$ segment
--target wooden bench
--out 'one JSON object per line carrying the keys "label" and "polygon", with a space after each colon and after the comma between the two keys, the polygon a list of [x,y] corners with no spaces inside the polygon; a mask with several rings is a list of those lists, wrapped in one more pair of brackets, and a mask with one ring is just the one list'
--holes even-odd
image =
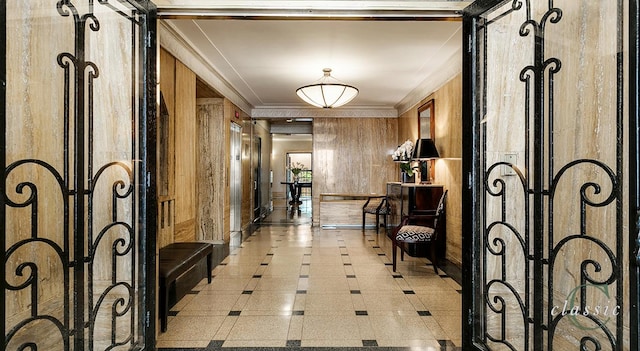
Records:
{"label": "wooden bench", "polygon": [[213,244],[204,242],[181,242],[171,244],[164,247],[159,250],[159,280],[160,294],[159,299],[160,307],[161,331],[165,332],[167,328],[167,322],[169,310],[169,291],[171,284],[175,283],[176,279],[196,265],[197,263],[206,258],[208,283],[211,283]]}

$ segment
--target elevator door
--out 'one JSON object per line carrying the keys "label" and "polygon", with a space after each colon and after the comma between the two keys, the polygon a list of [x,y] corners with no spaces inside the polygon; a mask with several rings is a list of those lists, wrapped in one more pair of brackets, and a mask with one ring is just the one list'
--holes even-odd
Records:
{"label": "elevator door", "polygon": [[629,150],[635,148],[629,141],[629,132],[634,123],[628,116],[637,116],[637,104],[628,110],[630,95],[625,87],[637,79],[637,67],[631,67],[625,57],[629,47],[628,32],[635,36],[629,25],[637,20],[637,13],[628,10],[638,5],[635,1],[575,1],[516,0],[512,1],[478,1],[465,10],[465,130],[464,165],[467,188],[463,197],[465,232],[464,275],[464,349],[517,350],[637,350],[637,282],[635,230],[635,209],[628,211],[631,204],[635,205],[635,193],[631,194],[637,178]]}
{"label": "elevator door", "polygon": [[232,123],[231,126],[231,135],[230,140],[231,144],[230,163],[230,172],[229,176],[230,186],[230,219],[231,245],[239,245],[241,238],[242,216],[242,184],[241,180],[242,170],[242,162],[241,157],[242,147],[242,133],[241,128],[238,124]]}

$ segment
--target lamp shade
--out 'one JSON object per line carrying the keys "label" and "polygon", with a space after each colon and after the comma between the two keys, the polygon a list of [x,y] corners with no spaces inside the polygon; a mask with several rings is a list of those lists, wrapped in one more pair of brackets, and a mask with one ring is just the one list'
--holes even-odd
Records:
{"label": "lamp shade", "polygon": [[352,86],[344,84],[330,76],[331,69],[326,68],[323,69],[324,75],[318,82],[298,88],[295,93],[304,101],[316,107],[327,108],[339,107],[349,102],[358,95],[358,89]]}
{"label": "lamp shade", "polygon": [[435,158],[439,158],[439,154],[436,148],[434,141],[431,139],[418,139],[416,143],[415,147],[413,151],[412,158],[414,160],[426,160]]}

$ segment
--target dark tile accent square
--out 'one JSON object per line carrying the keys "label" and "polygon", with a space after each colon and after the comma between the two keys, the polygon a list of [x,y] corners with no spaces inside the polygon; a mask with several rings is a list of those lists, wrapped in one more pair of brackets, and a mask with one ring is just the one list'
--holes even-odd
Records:
{"label": "dark tile accent square", "polygon": [[376,255],[381,256],[385,256],[385,254],[383,253],[379,253]]}
{"label": "dark tile accent square", "polygon": [[267,256],[272,256],[275,254],[273,253],[267,253]]}
{"label": "dark tile accent square", "polygon": [[168,314],[168,316],[177,316],[179,312],[180,311],[169,311]]}
{"label": "dark tile accent square", "polygon": [[378,344],[376,340],[362,340],[363,347],[378,347]]}
{"label": "dark tile accent square", "polygon": [[359,290],[350,290],[350,293],[353,294],[361,294],[361,291]]}
{"label": "dark tile accent square", "polygon": [[368,316],[368,312],[367,311],[363,311],[357,310],[359,311],[355,311],[356,316]]}
{"label": "dark tile accent square", "polygon": [[346,248],[346,246],[339,246],[339,248]]}
{"label": "dark tile accent square", "polygon": [[418,315],[421,316],[431,316],[432,314],[431,315],[430,311],[417,311]]}
{"label": "dark tile accent square", "polygon": [[189,291],[185,294],[196,295],[200,292],[198,291],[191,290]]}
{"label": "dark tile accent square", "polygon": [[309,278],[309,275],[299,275],[299,278]]}
{"label": "dark tile accent square", "polygon": [[228,314],[228,316],[240,316],[241,312],[242,311],[230,311]]}
{"label": "dark tile accent square", "polygon": [[380,246],[373,246],[374,250],[376,248],[380,248]]}
{"label": "dark tile accent square", "polygon": [[345,266],[350,266],[353,264],[349,263],[344,263]]}
{"label": "dark tile accent square", "polygon": [[302,263],[302,266],[310,266],[310,263]]}
{"label": "dark tile accent square", "polygon": [[450,277],[446,274],[440,274],[438,275],[442,278],[447,278]]}
{"label": "dark tile accent square", "polygon": [[412,290],[403,290],[403,293],[406,294],[414,294],[416,293]]}
{"label": "dark tile accent square", "polygon": [[356,275],[346,275],[346,278],[356,278]]}
{"label": "dark tile accent square", "polygon": [[308,292],[305,290],[298,290],[297,289],[296,294],[305,294]]}
{"label": "dark tile accent square", "polygon": [[341,256],[349,256],[349,254],[341,254]]}
{"label": "dark tile accent square", "polygon": [[305,253],[304,256],[311,256],[311,254],[309,253]]}
{"label": "dark tile accent square", "polygon": [[403,276],[399,274],[396,274],[392,275],[392,277],[397,279],[399,278],[403,278]]}
{"label": "dark tile accent square", "polygon": [[386,263],[383,265],[387,266],[391,266],[394,264],[390,263]]}
{"label": "dark tile accent square", "polygon": [[302,310],[295,310],[293,311],[292,312],[292,316],[302,316],[304,315],[304,311]]}
{"label": "dark tile accent square", "polygon": [[301,340],[287,340],[286,345],[286,347],[301,347]]}
{"label": "dark tile accent square", "polygon": [[254,292],[250,290],[249,290],[245,290],[241,293],[244,294],[250,295]]}
{"label": "dark tile accent square", "polygon": [[253,275],[252,278],[260,278],[263,276],[261,275]]}
{"label": "dark tile accent square", "polygon": [[226,263],[222,262],[217,265],[225,266],[228,264]]}
{"label": "dark tile accent square", "polygon": [[372,242],[376,241],[373,239],[368,239],[368,241]]}
{"label": "dark tile accent square", "polygon": [[207,349],[214,349],[221,348],[224,342],[224,340],[213,340],[208,344]]}
{"label": "dark tile accent square", "polygon": [[261,266],[267,266],[270,264],[268,263],[261,263]]}

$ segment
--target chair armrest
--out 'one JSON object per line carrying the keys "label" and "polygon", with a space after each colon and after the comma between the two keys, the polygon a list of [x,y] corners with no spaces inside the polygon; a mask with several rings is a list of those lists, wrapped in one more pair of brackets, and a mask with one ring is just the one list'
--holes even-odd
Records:
{"label": "chair armrest", "polygon": [[[371,195],[373,196],[369,196],[363,206],[363,209],[367,207],[367,206],[373,198],[374,199],[383,198],[382,202],[381,200],[381,205],[385,200],[386,202],[386,195]],[[379,205],[378,209],[378,211],[380,207]]]}

